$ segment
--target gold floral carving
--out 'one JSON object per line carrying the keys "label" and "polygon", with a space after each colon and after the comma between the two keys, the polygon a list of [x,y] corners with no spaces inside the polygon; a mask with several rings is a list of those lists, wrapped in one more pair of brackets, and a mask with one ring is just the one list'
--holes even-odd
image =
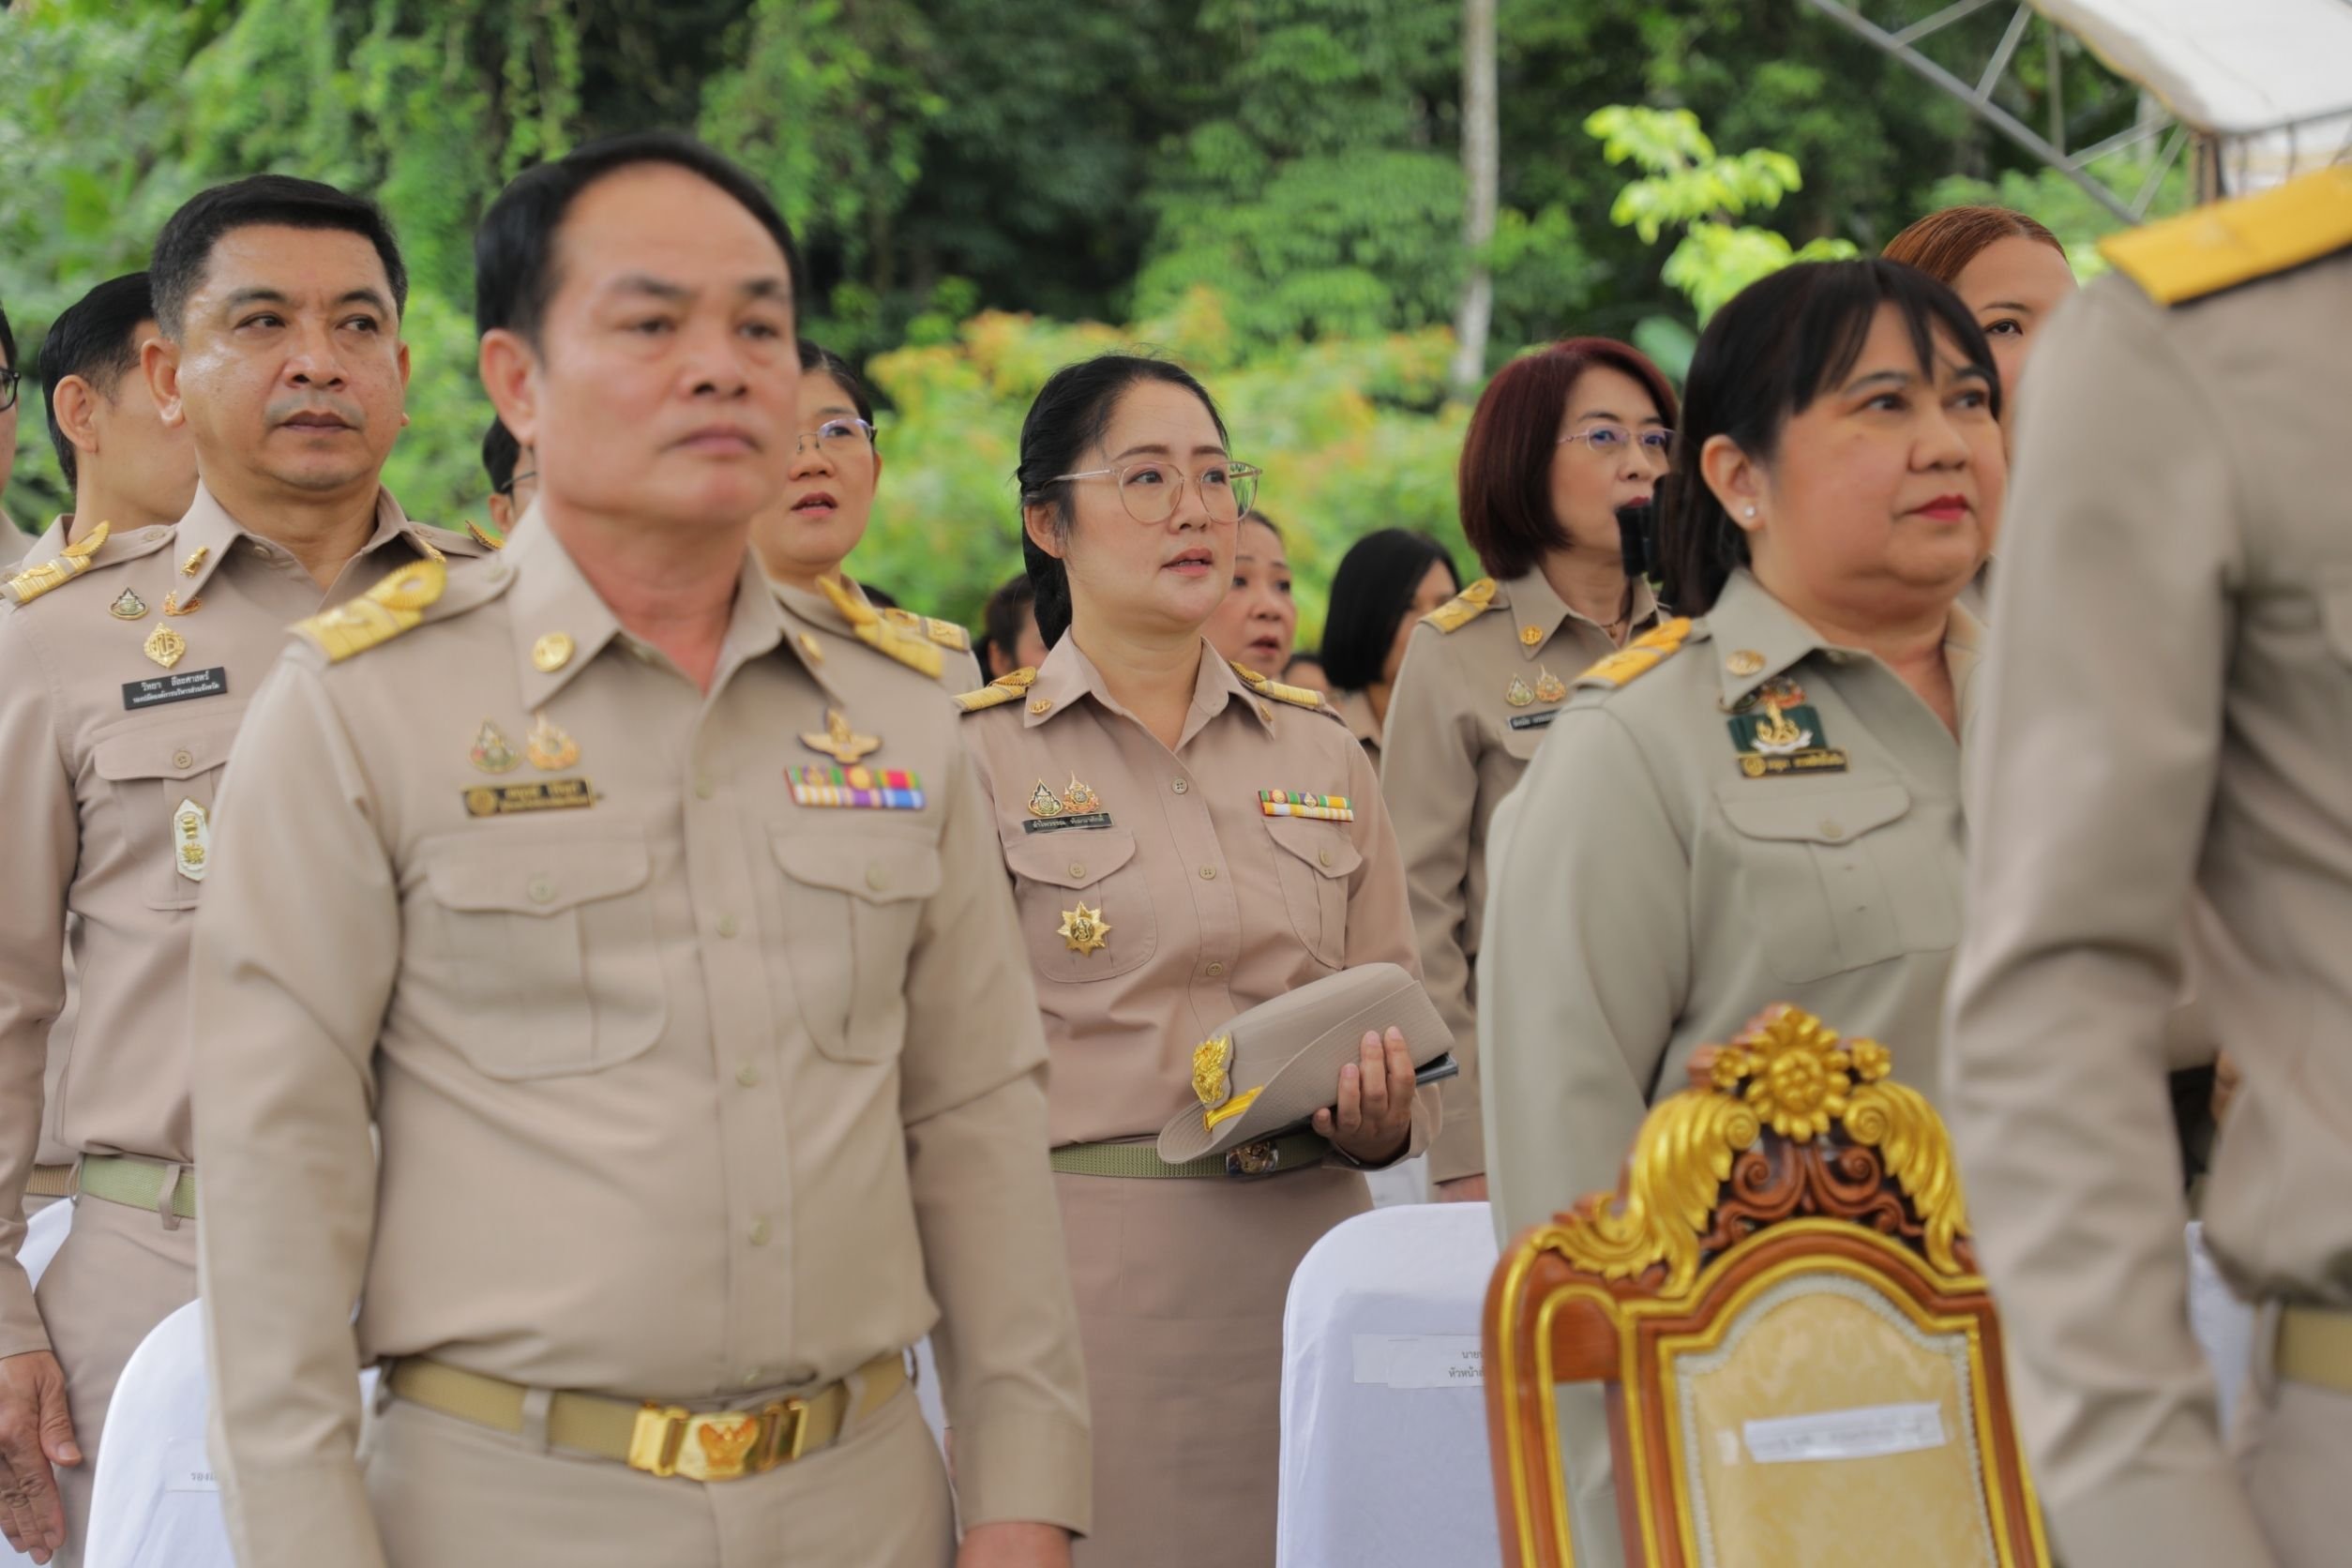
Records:
{"label": "gold floral carving", "polygon": [[1716,1217],[1739,1157],[1772,1135],[1788,1157],[1817,1172],[1846,1181],[1845,1161],[1875,1159],[1917,1215],[1919,1244],[1932,1265],[1951,1274],[1968,1272],[1954,1246],[1967,1233],[1965,1201],[1946,1129],[1923,1096],[1891,1079],[1892,1054],[1875,1040],[1846,1041],[1816,1017],[1786,1003],[1763,1012],[1730,1046],[1702,1050],[1692,1064],[1693,1086],[1655,1105],[1638,1133],[1619,1194],[1591,1196],[1538,1240],[1579,1269],[1608,1280],[1630,1280],[1660,1268],[1659,1294],[1680,1294],[1691,1286],[1718,1235]]}

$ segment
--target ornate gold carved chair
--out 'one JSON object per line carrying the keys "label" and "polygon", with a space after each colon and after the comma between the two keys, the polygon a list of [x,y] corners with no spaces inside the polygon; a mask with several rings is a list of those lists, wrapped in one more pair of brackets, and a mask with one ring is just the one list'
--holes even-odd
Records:
{"label": "ornate gold carved chair", "polygon": [[1647,1568],[2045,1568],[2048,1551],[2011,1417],[1997,1313],[1974,1263],[1959,1182],[1943,1124],[1921,1094],[1890,1079],[1891,1053],[1871,1040],[1846,1042],[1811,1014],[1776,1004],[1729,1046],[1704,1048],[1691,1064],[1693,1086],[1659,1103],[1644,1122],[1617,1195],[1595,1195],[1508,1245],[1488,1289],[1484,1329],[1489,1433],[1505,1560],[1515,1568],[1570,1568],[1574,1560],[1556,1384],[1605,1383],[1619,1514],[1629,1563]]}

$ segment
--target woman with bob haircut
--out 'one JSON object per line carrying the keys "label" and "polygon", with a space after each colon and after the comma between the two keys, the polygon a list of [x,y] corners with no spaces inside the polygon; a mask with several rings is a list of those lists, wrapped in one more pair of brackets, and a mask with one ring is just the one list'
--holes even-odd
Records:
{"label": "woman with bob haircut", "polygon": [[1912,223],[1885,246],[1882,256],[1922,271],[1952,290],[1983,330],[2000,377],[2005,438],[2013,431],[2018,393],[2029,355],[2052,315],[2079,291],[2062,245],[2048,228],[2027,215],[1998,206],[1966,205],[1942,209]]}
{"label": "woman with bob haircut", "polygon": [[1383,726],[1412,629],[1421,617],[1437,610],[1462,587],[1450,553],[1435,538],[1417,531],[1391,528],[1365,535],[1348,550],[1334,577],[1326,614],[1320,662],[1332,686],[1331,704],[1376,761],[1380,759]]}
{"label": "woman with bob haircut", "polygon": [[1475,1039],[1474,974],[1482,946],[1490,819],[1535,753],[1576,674],[1652,625],[1658,611],[1648,584],[1625,574],[1617,510],[1651,500],[1672,446],[1677,400],[1663,373],[1633,347],[1610,339],[1577,337],[1514,361],[1494,377],[1475,408],[1457,471],[1461,524],[1486,574],[1414,626],[1383,726],[1383,781],[1406,862],[1427,989],[1455,1037],[1463,1073],[1443,1086],[1443,1125],[1430,1157],[1440,1198],[1475,1199],[1486,1197]]}
{"label": "woman with bob haircut", "polygon": [[[1732,1038],[1768,1003],[1793,1003],[1847,1036],[1886,1046],[1897,1078],[1936,1094],[1939,1004],[1959,929],[1963,851],[1958,733],[1982,627],[1955,600],[1980,566],[2002,504],[2005,477],[1996,364],[1976,322],[1952,292],[1917,271],[1881,259],[1792,265],[1750,286],[1719,311],[1703,333],[1692,366],[1663,534],[1666,595],[1681,615],[1583,675],[1530,770],[1495,822],[1480,1004],[1494,1217],[1504,1237],[1612,1185],[1650,1105],[1682,1087],[1696,1048]],[[1600,1404],[1564,1404],[1580,1562],[1621,1559]]]}

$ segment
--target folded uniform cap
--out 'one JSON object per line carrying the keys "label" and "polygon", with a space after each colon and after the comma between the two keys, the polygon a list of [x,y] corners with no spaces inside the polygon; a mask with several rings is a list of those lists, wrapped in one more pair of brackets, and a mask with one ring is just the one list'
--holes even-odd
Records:
{"label": "folded uniform cap", "polygon": [[1452,1050],[1453,1037],[1420,984],[1396,964],[1373,963],[1339,972],[1260,1004],[1233,1018],[1194,1051],[1193,1085],[1199,1103],[1181,1111],[1160,1133],[1155,1148],[1160,1158],[1176,1165],[1286,1131],[1334,1102],[1341,1065],[1357,1059],[1363,1034],[1395,1028],[1402,1033],[1416,1069]]}

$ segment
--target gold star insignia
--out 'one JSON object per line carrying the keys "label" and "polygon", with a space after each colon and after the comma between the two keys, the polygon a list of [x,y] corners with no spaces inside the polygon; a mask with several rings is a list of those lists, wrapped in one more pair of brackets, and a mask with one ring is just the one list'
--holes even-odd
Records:
{"label": "gold star insignia", "polygon": [[1105,948],[1109,927],[1102,918],[1100,909],[1089,909],[1081,900],[1074,911],[1063,912],[1059,932],[1065,940],[1069,951],[1084,956]]}

